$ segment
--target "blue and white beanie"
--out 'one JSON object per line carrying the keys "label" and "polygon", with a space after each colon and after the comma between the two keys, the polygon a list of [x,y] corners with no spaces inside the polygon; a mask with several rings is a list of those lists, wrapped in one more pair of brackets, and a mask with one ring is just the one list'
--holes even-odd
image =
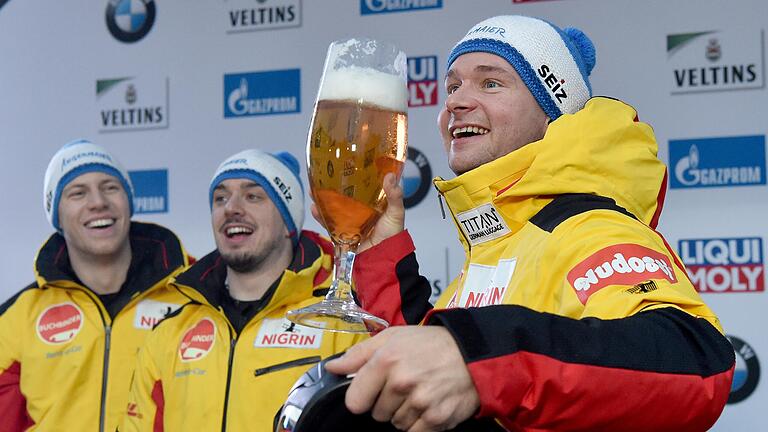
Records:
{"label": "blue and white beanie", "polygon": [[485,52],[500,56],[512,65],[546,114],[553,121],[564,113],[573,114],[583,107],[592,94],[591,86],[588,78],[595,64],[595,48],[590,39],[581,31],[575,28],[561,29],[545,20],[517,15],[491,17],[474,26],[456,45],[450,53],[447,64],[448,68],[461,55],[473,52]]}
{"label": "blue and white beanie", "polygon": [[304,218],[304,194],[303,185],[299,177],[300,170],[299,163],[294,156],[286,152],[281,152],[273,154],[254,149],[250,149],[238,153],[230,157],[221,164],[216,171],[211,182],[209,192],[209,206],[213,208],[213,197],[214,189],[223,181],[229,179],[248,179],[253,181],[264,189],[279,211],[295,245],[298,240],[299,234],[303,226]]}
{"label": "blue and white beanie", "polygon": [[79,176],[91,172],[101,172],[117,178],[121,183],[127,195],[131,217],[133,213],[133,191],[128,174],[119,162],[104,148],[86,140],[80,139],[65,144],[52,158],[45,173],[44,186],[44,207],[48,220],[57,231],[61,232],[58,211],[58,207],[63,189],[72,181]]}

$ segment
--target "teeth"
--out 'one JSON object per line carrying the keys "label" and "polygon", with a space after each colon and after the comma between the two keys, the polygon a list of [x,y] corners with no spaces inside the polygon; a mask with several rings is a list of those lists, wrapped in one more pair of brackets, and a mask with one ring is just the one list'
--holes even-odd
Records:
{"label": "teeth", "polygon": [[226,230],[226,234],[230,236],[233,235],[243,233],[249,234],[253,231],[249,229],[241,226],[234,226],[236,227],[231,227]]}
{"label": "teeth", "polygon": [[482,135],[486,134],[490,131],[481,127],[473,126],[464,127],[458,128],[453,131],[453,136],[456,138],[459,134],[466,133],[472,133]]}
{"label": "teeth", "polygon": [[113,225],[115,223],[115,219],[100,219],[89,222],[86,226],[89,228],[97,228],[109,226]]}

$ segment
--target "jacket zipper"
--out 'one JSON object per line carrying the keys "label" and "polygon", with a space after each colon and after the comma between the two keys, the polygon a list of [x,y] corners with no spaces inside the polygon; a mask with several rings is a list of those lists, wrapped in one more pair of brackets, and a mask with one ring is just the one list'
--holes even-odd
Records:
{"label": "jacket zipper", "polygon": [[444,221],[446,218],[446,216],[443,201],[443,195],[442,193],[434,183],[433,184],[438,194],[439,205],[440,207],[442,218]]}
{"label": "jacket zipper", "polygon": [[317,363],[321,360],[321,356],[311,356],[307,357],[298,359],[269,366],[263,368],[259,368],[254,371],[254,376],[260,376],[264,375],[281,370],[290,368],[295,367]]}
{"label": "jacket zipper", "polygon": [[[467,247],[467,251],[470,252],[472,248],[471,244],[469,240],[464,232],[461,228],[458,221],[452,211],[450,212],[453,221],[456,228],[465,240]],[[437,190],[440,207],[441,213],[444,220],[446,219],[446,213],[444,208],[443,199],[443,193],[436,187],[438,186],[433,184]],[[443,180],[439,176],[438,179]]]}
{"label": "jacket zipper", "polygon": [[100,417],[99,424],[100,424],[99,431],[104,432],[106,418],[106,404],[107,382],[109,366],[109,360],[111,340],[111,325],[107,324],[105,326],[105,345],[103,367],[103,369],[101,399]]}
{"label": "jacket zipper", "polygon": [[239,334],[232,338],[231,329],[229,329],[230,335],[230,349],[228,361],[227,380],[226,385],[224,405],[223,411],[222,428],[222,432],[226,432],[227,415],[228,407],[228,403],[230,388],[231,379],[235,348],[237,340],[239,336]]}

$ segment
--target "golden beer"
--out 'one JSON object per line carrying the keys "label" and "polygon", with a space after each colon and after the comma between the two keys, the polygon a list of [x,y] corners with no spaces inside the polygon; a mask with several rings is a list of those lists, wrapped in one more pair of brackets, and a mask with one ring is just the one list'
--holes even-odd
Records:
{"label": "golden beer", "polygon": [[386,198],[382,188],[383,177],[388,173],[401,174],[407,153],[407,114],[380,106],[349,100],[319,100],[315,109],[307,146],[309,180],[312,195],[324,225],[335,241],[354,245],[367,235],[386,206]]}

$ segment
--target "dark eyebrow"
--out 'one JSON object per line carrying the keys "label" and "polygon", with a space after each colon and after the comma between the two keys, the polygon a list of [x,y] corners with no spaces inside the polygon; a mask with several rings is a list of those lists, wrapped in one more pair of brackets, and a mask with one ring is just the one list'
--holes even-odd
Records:
{"label": "dark eyebrow", "polygon": [[485,72],[498,73],[506,75],[512,75],[509,71],[503,68],[495,66],[485,65],[478,65],[475,69],[476,72]]}
{"label": "dark eyebrow", "polygon": [[[496,73],[504,75],[510,77],[515,77],[512,73],[505,69],[501,67],[488,65],[479,65],[474,68],[474,72],[491,73]],[[446,81],[450,78],[455,79],[456,72],[452,69],[447,71],[445,79]]]}
{"label": "dark eyebrow", "polygon": [[120,182],[118,179],[111,176],[110,177],[103,179],[100,183],[100,185],[102,185],[110,183],[115,183],[120,184]]}
{"label": "dark eyebrow", "polygon": [[246,189],[261,188],[263,187],[259,184],[253,181],[249,181],[249,182],[242,185],[241,184],[241,189]]}

